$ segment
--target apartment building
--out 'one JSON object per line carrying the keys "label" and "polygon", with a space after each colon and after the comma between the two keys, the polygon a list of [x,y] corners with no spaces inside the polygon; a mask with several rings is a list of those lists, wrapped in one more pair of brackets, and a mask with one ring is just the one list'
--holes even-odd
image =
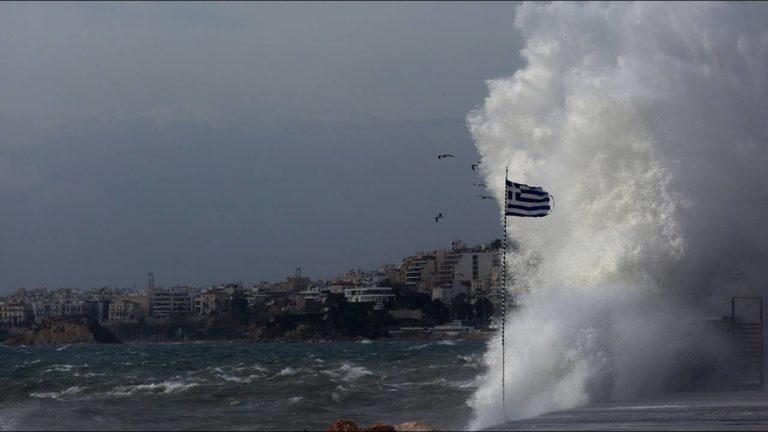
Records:
{"label": "apartment building", "polygon": [[32,322],[34,318],[33,312],[30,305],[19,303],[8,303],[2,302],[0,305],[0,325],[8,327],[12,327],[23,326]]}
{"label": "apartment building", "polygon": [[157,288],[150,290],[150,302],[151,316],[156,319],[165,319],[172,316],[189,315],[193,312],[193,303],[194,289],[183,287],[174,287],[169,289]]}

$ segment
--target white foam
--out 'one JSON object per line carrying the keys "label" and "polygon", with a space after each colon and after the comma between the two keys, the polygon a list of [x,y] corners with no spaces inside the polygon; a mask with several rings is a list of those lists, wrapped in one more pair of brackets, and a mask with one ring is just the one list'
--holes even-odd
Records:
{"label": "white foam", "polygon": [[410,351],[421,350],[425,348],[430,346],[432,344],[426,343],[428,344],[422,344],[411,346],[406,348],[405,351]]}
{"label": "white foam", "polygon": [[337,385],[332,392],[330,397],[332,402],[337,403],[342,403],[351,392],[351,389],[348,388],[341,385]]}
{"label": "white foam", "polygon": [[478,387],[479,386],[477,381],[473,379],[473,380],[460,381],[452,382],[449,383],[451,387],[462,389],[474,389]]}
{"label": "white foam", "polygon": [[247,384],[259,379],[263,376],[255,374],[249,375],[245,377],[232,376],[224,374],[220,374],[216,376],[225,381],[239,383]]}
{"label": "white foam", "polygon": [[137,385],[119,386],[104,394],[110,396],[130,396],[138,393],[159,394],[163,394],[178,393],[186,391],[199,385],[200,384],[194,382],[188,383],[177,381],[164,381],[159,383],[141,384]]}
{"label": "white foam", "polygon": [[63,372],[67,372],[71,371],[74,367],[73,365],[67,364],[55,364],[50,367],[42,371],[42,373]]}
{"label": "white foam", "polygon": [[42,398],[49,398],[59,400],[66,396],[71,396],[77,394],[87,388],[85,387],[73,386],[58,392],[38,392],[30,394],[31,397]]}
{"label": "white foam", "polygon": [[291,367],[286,367],[273,376],[270,378],[274,378],[284,376],[292,376],[296,374],[300,369],[295,369]]}
{"label": "white foam", "polygon": [[87,373],[81,374],[77,372],[75,372],[73,376],[78,377],[83,377],[88,378],[100,376],[105,376],[108,374],[100,373],[89,372]]}
{"label": "white foam", "polygon": [[251,366],[251,369],[260,372],[265,373],[269,371],[268,368],[265,367],[259,364],[255,364]]}
{"label": "white foam", "polygon": [[362,366],[355,366],[349,363],[343,363],[339,368],[322,371],[322,373],[332,378],[339,379],[348,382],[356,380],[367,375],[372,375],[372,372]]}
{"label": "white foam", "polygon": [[[764,121],[768,98],[768,8],[756,5],[703,2],[690,4],[645,2],[605,3],[525,3],[518,8],[514,23],[526,42],[521,53],[527,64],[508,78],[492,80],[483,106],[469,115],[468,122],[481,159],[481,174],[502,208],[506,168],[511,180],[541,187],[555,195],[556,209],[544,218],[508,218],[508,235],[519,242],[521,250],[507,255],[514,285],[508,289],[524,306],[509,317],[506,326],[506,413],[511,420],[615,397],[629,398],[657,392],[676,361],[675,350],[699,340],[704,316],[729,311],[727,302],[714,303],[715,296],[729,297],[734,292],[761,292],[768,282],[762,263],[768,260],[766,218],[768,214],[768,122]],[[470,401],[475,417],[470,430],[501,423],[501,342],[498,336],[490,342],[484,362],[489,367]],[[735,281],[725,280],[726,273],[739,275]]]}

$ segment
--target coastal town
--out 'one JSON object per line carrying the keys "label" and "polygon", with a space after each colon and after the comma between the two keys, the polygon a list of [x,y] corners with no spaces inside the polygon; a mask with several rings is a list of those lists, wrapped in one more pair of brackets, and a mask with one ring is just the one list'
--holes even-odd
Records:
{"label": "coastal town", "polygon": [[[501,311],[501,289],[500,240],[468,247],[462,240],[454,240],[448,248],[420,252],[403,258],[400,263],[383,265],[375,270],[351,270],[333,279],[312,279],[297,268],[294,274],[281,281],[250,284],[228,282],[206,287],[175,286],[163,287],[155,284],[153,273],[148,273],[146,289],[104,287],[89,289],[63,288],[20,288],[6,297],[0,297],[0,335],[6,342],[26,344],[144,340],[192,340],[225,339],[277,340],[370,339],[382,337],[413,338],[487,337],[491,332],[494,315]],[[64,327],[88,326],[92,334],[85,333],[85,339],[60,336]]]}

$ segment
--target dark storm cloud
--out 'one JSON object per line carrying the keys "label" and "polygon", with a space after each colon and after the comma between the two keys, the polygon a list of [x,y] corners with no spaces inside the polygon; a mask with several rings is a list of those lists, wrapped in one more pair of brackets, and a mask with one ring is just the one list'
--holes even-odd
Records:
{"label": "dark storm cloud", "polygon": [[[518,63],[512,4],[412,4],[244,3],[209,4],[101,3],[91,4],[3,3],[0,8],[0,168],[0,227],[0,292],[20,286],[81,286],[142,284],[145,271],[155,271],[161,283],[207,284],[215,281],[277,279],[301,265],[311,276],[332,275],[351,267],[371,267],[421,249],[445,245],[456,236],[475,242],[489,240],[498,232],[497,208],[474,202],[472,162],[476,157],[462,116],[484,99],[485,79],[508,74]],[[446,150],[457,155],[458,160],[438,163],[433,155]],[[430,223],[437,209],[449,215],[439,230]]]}

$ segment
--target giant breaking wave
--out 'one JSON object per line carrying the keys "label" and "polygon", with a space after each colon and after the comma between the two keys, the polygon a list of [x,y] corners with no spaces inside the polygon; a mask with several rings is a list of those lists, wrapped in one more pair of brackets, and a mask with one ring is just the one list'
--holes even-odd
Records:
{"label": "giant breaking wave", "polygon": [[[768,7],[762,4],[688,3],[558,3],[521,5],[514,23],[527,42],[521,53],[527,64],[511,77],[489,81],[489,94],[483,106],[468,115],[468,123],[482,159],[482,174],[501,204],[505,166],[513,180],[543,187],[555,195],[558,207],[547,218],[509,220],[509,235],[521,244],[520,250],[509,254],[512,293],[522,307],[507,320],[506,419],[521,418],[610,398],[630,398],[661,391],[706,336],[702,318],[720,313],[732,294],[763,294],[768,277],[761,267],[768,257],[768,57]],[[475,412],[471,430],[500,423],[501,349],[497,338],[485,356],[490,370],[481,379],[481,386],[469,401]]]}

